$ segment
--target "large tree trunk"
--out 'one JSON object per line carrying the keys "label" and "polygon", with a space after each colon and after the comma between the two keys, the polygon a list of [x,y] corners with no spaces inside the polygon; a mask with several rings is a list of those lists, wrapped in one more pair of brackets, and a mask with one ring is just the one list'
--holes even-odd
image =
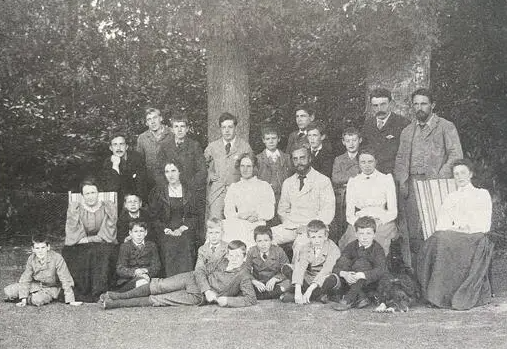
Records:
{"label": "large tree trunk", "polygon": [[206,53],[207,59],[208,127],[208,143],[220,137],[220,132],[218,123],[218,119],[221,113],[228,112],[234,115],[238,118],[238,135],[248,141],[249,133],[249,93],[248,76],[246,54],[242,46],[237,39],[224,35],[225,36],[214,34],[208,40]]}
{"label": "large tree trunk", "polygon": [[418,88],[429,88],[430,84],[430,70],[431,48],[429,44],[425,43],[417,43],[409,54],[406,55],[404,60],[399,60],[395,63],[386,64],[383,59],[385,52],[377,52],[371,56],[367,80],[366,103],[368,109],[370,107],[369,98],[369,94],[374,88],[381,87],[387,88],[391,91],[395,105],[394,111],[399,114],[411,118],[410,107],[410,102],[411,93]]}

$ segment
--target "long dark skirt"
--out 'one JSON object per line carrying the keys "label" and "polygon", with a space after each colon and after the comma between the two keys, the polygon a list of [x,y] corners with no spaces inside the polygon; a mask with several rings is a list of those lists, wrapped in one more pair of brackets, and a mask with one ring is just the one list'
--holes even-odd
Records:
{"label": "long dark skirt", "polygon": [[71,274],[74,280],[74,290],[76,301],[93,302],[97,302],[101,294],[107,291],[114,283],[114,281],[118,249],[117,245],[108,243],[88,243],[86,244],[80,244],[72,246],[64,246],[62,253]]}
{"label": "long dark skirt", "polygon": [[488,273],[493,253],[494,244],[482,233],[469,234],[450,231],[438,231],[427,239],[418,255],[417,268],[417,275],[420,283],[423,296],[427,301],[439,307],[460,310],[465,310],[488,303],[491,297],[491,287]]}
{"label": "long dark skirt", "polygon": [[161,261],[163,268],[163,277],[168,277],[193,270],[194,266],[194,242],[193,244],[194,234],[190,230],[186,230],[182,235],[177,237],[164,234],[163,232],[158,234],[158,243]]}

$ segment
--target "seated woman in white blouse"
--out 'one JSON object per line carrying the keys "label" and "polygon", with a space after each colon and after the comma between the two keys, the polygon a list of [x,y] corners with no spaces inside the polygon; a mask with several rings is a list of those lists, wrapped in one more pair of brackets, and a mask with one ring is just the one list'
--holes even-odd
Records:
{"label": "seated woman in white blouse", "polygon": [[436,232],[426,240],[421,251],[418,256],[417,267],[417,273],[422,289],[423,296],[430,304],[439,307],[463,310],[487,303],[491,296],[491,288],[488,273],[493,251],[493,244],[484,233],[490,231],[492,211],[492,202],[488,191],[474,187],[471,182],[473,171],[471,161],[460,159],[453,164],[453,175],[457,185],[457,191],[450,193],[444,201],[437,218]]}
{"label": "seated woman in white blouse", "polygon": [[251,154],[245,153],[239,157],[236,163],[236,168],[240,170],[241,177],[240,181],[230,185],[225,196],[225,202],[224,211],[225,219],[223,223],[224,229],[223,240],[227,242],[234,240],[241,240],[249,247],[254,246],[255,244],[253,233],[254,228],[260,225],[266,225],[266,221],[272,219],[274,215],[275,199],[274,193],[269,183],[258,179],[255,175],[258,169],[257,164],[257,158]]}
{"label": "seated woman in white blouse", "polygon": [[389,252],[391,241],[398,236],[398,232],[395,222],[397,215],[397,207],[396,190],[393,178],[391,174],[384,174],[376,170],[376,163],[375,154],[372,149],[365,149],[360,151],[358,159],[361,173],[354,177],[350,178],[347,184],[346,195],[346,219],[349,224],[345,233],[339,241],[339,246],[342,251],[348,244],[357,239],[353,225],[359,217],[368,216],[375,218],[377,225],[377,230],[375,235],[375,239],[383,248],[386,256]]}

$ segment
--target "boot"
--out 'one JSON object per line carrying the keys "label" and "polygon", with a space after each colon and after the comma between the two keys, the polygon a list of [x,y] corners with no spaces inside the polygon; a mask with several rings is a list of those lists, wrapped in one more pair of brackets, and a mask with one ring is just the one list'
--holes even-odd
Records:
{"label": "boot", "polygon": [[153,304],[150,299],[149,297],[142,297],[127,299],[119,299],[113,300],[107,297],[105,298],[103,305],[104,305],[104,309],[111,309],[127,307],[144,307],[153,306]]}
{"label": "boot", "polygon": [[148,282],[148,284],[140,286],[128,291],[124,292],[110,292],[112,291],[107,292],[107,296],[112,300],[126,299],[142,297],[145,297],[150,295],[150,285]]}

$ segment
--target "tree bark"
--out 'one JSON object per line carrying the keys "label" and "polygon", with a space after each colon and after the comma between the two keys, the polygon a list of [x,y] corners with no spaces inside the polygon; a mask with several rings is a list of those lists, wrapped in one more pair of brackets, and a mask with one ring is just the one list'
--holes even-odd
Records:
{"label": "tree bark", "polygon": [[228,112],[234,115],[238,118],[238,122],[237,135],[248,141],[249,133],[249,95],[248,74],[246,54],[244,49],[237,38],[233,38],[229,35],[220,36],[216,33],[208,38],[206,51],[207,61],[207,86],[208,108],[208,143],[220,137],[220,131],[218,123],[219,116],[224,112]]}

